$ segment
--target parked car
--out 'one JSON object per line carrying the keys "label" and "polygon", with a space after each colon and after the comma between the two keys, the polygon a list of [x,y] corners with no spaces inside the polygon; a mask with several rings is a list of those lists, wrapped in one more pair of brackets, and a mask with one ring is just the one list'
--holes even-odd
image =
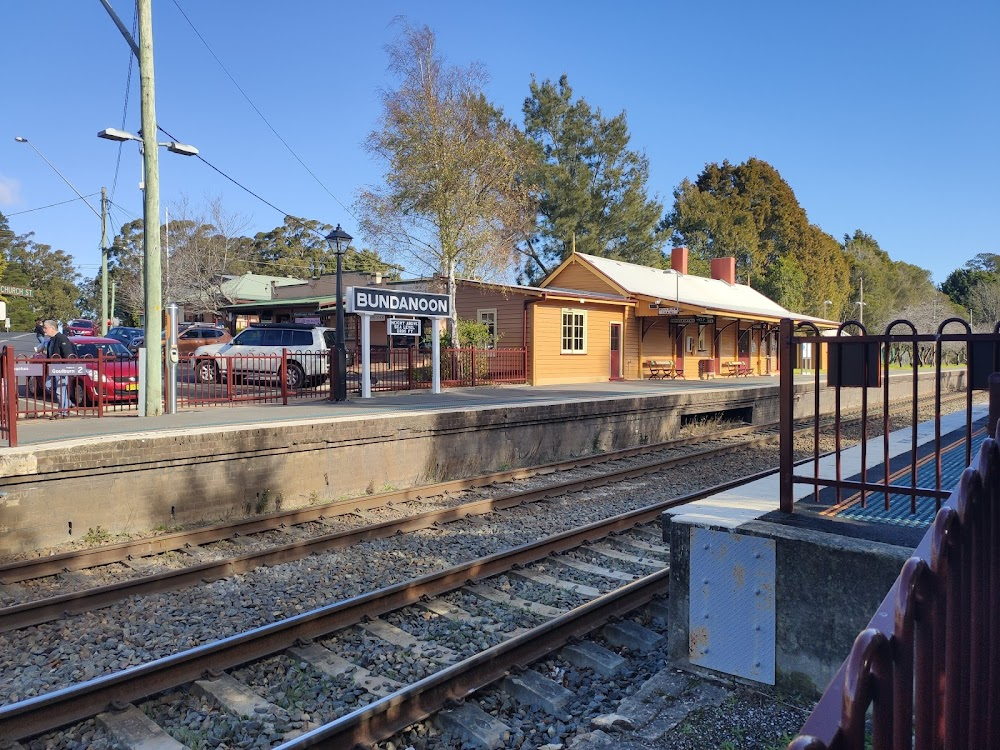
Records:
{"label": "parked car", "polygon": [[192,363],[196,377],[202,383],[220,382],[229,376],[256,379],[277,377],[280,366],[280,357],[284,348],[289,351],[286,375],[287,386],[292,389],[321,384],[329,375],[328,357],[317,355],[326,353],[335,343],[335,329],[293,323],[254,323],[227,343],[220,343],[197,347],[192,357]]}
{"label": "parked car", "polygon": [[142,342],[144,337],[144,332],[143,328],[116,326],[109,329],[107,336],[120,341],[133,353],[138,349]]}
{"label": "parked car", "polygon": [[98,335],[97,327],[94,322],[86,319],[72,319],[64,327],[64,332],[69,336],[83,335],[84,336],[94,336]]}
{"label": "parked car", "polygon": [[195,323],[178,334],[178,353],[182,359],[190,357],[199,347],[214,344],[223,344],[233,340],[231,335],[225,328]]}
{"label": "parked car", "polygon": [[[97,402],[99,388],[105,402],[121,402],[138,400],[138,370],[135,358],[125,345],[117,339],[91,336],[74,336],[70,338],[77,360],[71,360],[82,366],[83,374],[69,377],[68,388],[71,400],[78,406]],[[52,381],[49,377],[33,376],[27,379],[27,393],[41,399],[44,393],[51,396]],[[99,349],[105,359],[104,376],[98,374],[97,358]],[[37,353],[35,358],[45,358],[45,353]]]}

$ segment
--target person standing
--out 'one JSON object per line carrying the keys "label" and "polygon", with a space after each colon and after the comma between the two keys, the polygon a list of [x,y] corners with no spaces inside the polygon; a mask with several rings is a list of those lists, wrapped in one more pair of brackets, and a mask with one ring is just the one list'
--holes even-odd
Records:
{"label": "person standing", "polygon": [[45,342],[45,334],[42,319],[37,319],[34,331],[39,346]]}
{"label": "person standing", "polygon": [[[64,359],[68,358],[74,354],[74,347],[65,334],[57,330],[57,325],[55,320],[44,320],[43,327],[44,333],[48,338],[46,353],[49,358],[59,357]],[[60,375],[50,377],[53,395],[58,404],[58,413],[56,417],[63,418],[68,416],[69,403],[68,390],[68,376]]]}

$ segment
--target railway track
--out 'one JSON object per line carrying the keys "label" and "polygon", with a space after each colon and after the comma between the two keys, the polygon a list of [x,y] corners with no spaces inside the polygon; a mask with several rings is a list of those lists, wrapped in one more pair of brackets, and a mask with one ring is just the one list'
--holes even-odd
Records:
{"label": "railway track", "polygon": [[[304,613],[229,638],[0,708],[0,739],[18,741],[102,714],[101,724],[114,730],[126,716],[137,719],[131,703],[184,686],[207,695],[235,715],[280,714],[267,699],[229,674],[243,666],[283,655],[307,666],[317,679],[343,677],[372,696],[363,706],[342,713],[331,707],[328,718],[301,736],[289,738],[289,747],[344,747],[382,739],[489,684],[513,670],[549,654],[666,593],[669,551],[658,539],[658,514],[681,501],[668,501],[634,511]],[[538,623],[506,629],[494,624],[495,641],[485,649],[458,648],[409,635],[408,621],[426,622],[425,612],[453,623],[459,630],[474,622],[479,630],[490,630],[490,623],[442,598],[458,594],[500,605]],[[343,633],[353,627],[380,641],[368,654],[397,650],[424,654],[441,667],[408,684],[358,663],[358,652],[340,647],[349,640]],[[546,588],[557,591],[556,606],[528,598]],[[163,739],[156,728],[146,726],[152,737]],[[496,623],[510,623],[509,617],[499,616]],[[387,621],[395,612],[398,625]]]}
{"label": "railway track", "polygon": [[[18,597],[23,600],[0,607],[0,633],[102,608],[131,596],[148,595],[246,573],[262,565],[275,565],[370,540],[388,537],[607,484],[629,480],[773,442],[778,438],[776,423],[754,427],[738,427],[714,433],[711,437],[686,438],[576,459],[379,494],[147,538],[0,565],[0,582],[7,587],[46,578]],[[601,476],[547,483],[544,487],[500,493],[495,490],[500,485],[651,457],[655,458],[638,466],[602,471]],[[406,505],[481,489],[492,489],[488,496],[468,501],[455,498],[436,509],[413,512]],[[118,566],[104,576],[116,579],[96,586],[74,578],[64,584],[63,577],[80,571]],[[234,554],[214,552],[211,546],[234,541],[242,549]],[[376,510],[398,516],[388,521],[368,522],[366,514]],[[45,590],[63,587],[76,589],[52,594]],[[692,493],[687,500],[700,499],[704,494]],[[249,543],[257,548],[243,550]]]}
{"label": "railway track", "polygon": [[[516,565],[532,565],[576,571],[566,577],[572,587],[592,586],[580,577],[601,578],[601,573],[539,558],[505,564],[497,561],[510,553],[583,534],[595,533],[600,540],[623,529],[596,532],[602,521],[510,550],[421,577],[419,585],[431,586],[422,592],[411,588],[414,582],[408,581],[350,597],[310,611],[141,664],[12,703],[0,709],[0,741],[33,737],[73,721],[86,720],[111,706],[118,707],[112,712],[135,717],[127,702],[143,700],[154,694],[171,695],[178,686],[195,684],[207,672],[228,683],[222,676],[224,670],[252,672],[248,665],[282,657],[299,640],[299,647],[311,645],[304,639],[331,638],[336,629],[363,627],[365,618],[392,618],[400,606],[421,609],[426,616],[470,624],[466,612],[452,601],[421,601],[422,597],[482,598],[482,588],[477,592],[461,588],[466,581],[481,582],[492,576],[502,576],[504,586],[523,574],[512,569]],[[245,531],[262,522],[277,522],[278,535],[295,535],[286,521],[298,514],[320,512],[303,523],[328,524],[337,518],[355,516],[351,521],[362,525],[229,558],[219,568],[203,567],[220,561],[196,565],[172,578],[163,574],[139,578],[129,593],[93,590],[30,602],[0,612],[22,620],[10,619],[10,628],[24,628],[33,619],[35,624],[60,618],[65,614],[104,606],[136,593],[152,593],[239,573],[239,565],[247,565],[246,569],[298,559],[320,549],[333,549],[428,529],[440,528],[443,524],[488,513],[504,514],[514,509],[586,489],[623,482],[657,472],[673,466],[699,460],[704,457],[696,452],[687,456],[667,458],[567,482],[561,482],[519,493],[506,493],[469,501],[460,499],[446,507],[414,514],[397,506],[401,503],[427,500],[431,487],[346,501],[319,508],[291,511],[287,514],[274,514],[275,518],[249,520],[238,527]],[[334,660],[343,668],[345,659],[349,666],[338,675],[360,675],[363,684],[356,684],[351,676],[352,691],[362,690],[363,705],[355,706],[316,726],[315,715],[308,721],[277,722],[283,726],[297,725],[282,733],[282,740],[289,747],[325,746],[330,747],[348,747],[354,742],[371,742],[373,737],[381,738],[436,711],[442,705],[496,679],[495,674],[505,674],[515,667],[554,651],[536,652],[529,650],[550,641],[546,631],[539,631],[522,642],[519,638],[527,632],[527,625],[518,625],[500,642],[491,644],[487,650],[507,644],[516,656],[507,661],[506,650],[501,648],[488,657],[480,656],[484,651],[469,655],[469,669],[481,675],[473,678],[457,670],[455,683],[438,682],[461,660],[442,665],[442,669],[410,682],[380,676],[371,668],[354,664],[346,655]],[[729,483],[646,506],[611,520],[628,517],[628,524],[652,522],[665,508],[684,503],[747,481],[748,477],[741,477]],[[459,482],[434,485],[439,494],[493,486],[496,481],[512,481],[516,477],[500,480],[492,475]],[[610,459],[631,460],[654,449],[650,446],[605,456],[583,458],[575,468],[582,469],[606,462]],[[373,524],[362,522],[366,513],[375,508],[385,508],[401,517]],[[590,629],[621,615],[624,601],[615,605],[618,609],[615,614],[595,611],[587,614]],[[504,475],[544,476],[558,471],[560,465],[556,464]],[[222,540],[234,538],[221,526],[191,531],[209,538],[214,532]],[[606,561],[602,566],[607,571],[637,577],[636,568],[615,570],[614,563]],[[109,554],[109,549],[83,550],[93,560]],[[568,547],[549,550],[556,555],[585,555]],[[25,561],[26,565],[53,565],[53,560]],[[379,683],[383,693],[366,691],[365,685]],[[658,573],[665,578],[654,585],[664,592],[666,574],[662,568]],[[183,548],[182,535],[166,544],[181,544],[168,552]],[[544,611],[558,621],[564,615],[537,608],[535,614]],[[113,553],[121,556],[131,543],[124,543]],[[758,437],[765,442],[776,439],[776,433]],[[291,646],[287,645],[288,632],[296,633]],[[631,557],[642,559],[633,543]],[[720,455],[730,450],[730,446],[717,446]],[[519,607],[531,614],[532,607],[522,602]],[[599,590],[596,600],[610,593],[592,585]],[[263,528],[257,533],[274,534],[273,528]],[[260,643],[269,643],[272,650],[263,652]],[[553,636],[552,649],[559,649],[559,640]],[[115,721],[110,715],[101,720],[109,725]],[[136,544],[160,543],[155,540],[140,540]],[[570,632],[579,631],[582,625],[570,625]],[[741,428],[735,432],[747,433],[754,428]],[[629,603],[629,612],[642,605]],[[654,539],[648,536],[644,543],[649,547]],[[63,556],[62,563],[71,561],[73,556]],[[17,570],[16,566],[7,565],[2,570]],[[646,548],[647,556],[655,557],[656,553]],[[248,557],[245,562],[232,563],[242,557]],[[316,546],[308,552],[309,545],[316,540]],[[580,601],[574,610],[588,603]],[[476,621],[476,628],[485,624],[481,621]],[[445,586],[435,593],[434,586]],[[22,577],[20,581],[30,581],[31,577]],[[664,451],[664,446],[654,446],[657,450]],[[264,714],[272,709],[262,706]],[[386,693],[386,684],[393,688]],[[388,598],[379,601],[383,593]],[[175,734],[185,734],[175,728]],[[164,711],[169,716],[173,709]]]}
{"label": "railway track", "polygon": [[[384,538],[429,527],[660,472],[777,440],[774,429],[735,428],[713,437],[712,442],[744,436],[748,439],[707,449],[697,447],[705,442],[687,439],[656,446],[655,452],[664,453],[691,446],[697,449],[683,455],[666,455],[638,466],[602,472],[599,476],[547,484],[543,488],[511,491],[465,502],[450,503],[445,507],[414,513],[401,507],[409,502],[540,476],[623,461],[654,452],[652,448],[632,449],[528,469],[516,470],[338,502],[319,507],[291,511],[243,521],[44,558],[0,566],[0,581],[6,585],[116,563],[133,566],[137,557],[148,572],[155,558],[180,549],[192,561],[210,555],[198,546],[276,532],[287,538],[293,526],[314,525],[312,537],[282,543],[272,540],[259,549],[195,563],[72,592],[48,596],[0,608],[0,632],[23,628],[107,606],[127,597],[161,592],[244,573],[263,565],[274,565],[380,538]],[[365,512],[384,507],[396,511],[400,518],[320,533],[338,518],[364,516]]]}

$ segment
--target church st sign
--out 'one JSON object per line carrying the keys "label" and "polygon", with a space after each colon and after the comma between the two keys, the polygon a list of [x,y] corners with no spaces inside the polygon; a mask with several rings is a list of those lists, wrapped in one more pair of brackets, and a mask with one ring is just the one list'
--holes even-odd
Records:
{"label": "church st sign", "polygon": [[347,291],[347,312],[361,314],[408,314],[417,316],[439,318],[448,317],[450,308],[448,295],[432,294],[380,288],[351,287]]}

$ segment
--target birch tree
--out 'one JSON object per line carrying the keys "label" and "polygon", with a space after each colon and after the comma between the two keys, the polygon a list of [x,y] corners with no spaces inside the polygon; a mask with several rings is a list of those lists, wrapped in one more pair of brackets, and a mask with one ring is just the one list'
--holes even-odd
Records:
{"label": "birch tree", "polygon": [[515,245],[525,238],[535,219],[535,205],[522,178],[535,154],[521,132],[483,94],[487,73],[478,63],[465,68],[448,65],[437,50],[435,35],[428,27],[406,26],[395,42],[387,47],[390,73],[398,80],[396,88],[381,91],[382,113],[378,127],[366,138],[367,151],[386,166],[383,183],[360,190],[357,201],[361,230],[375,251],[384,257],[400,259],[408,269],[446,277],[451,311],[449,330],[453,342],[459,342],[455,304],[456,276],[482,280],[498,280],[515,270],[518,260]]}

